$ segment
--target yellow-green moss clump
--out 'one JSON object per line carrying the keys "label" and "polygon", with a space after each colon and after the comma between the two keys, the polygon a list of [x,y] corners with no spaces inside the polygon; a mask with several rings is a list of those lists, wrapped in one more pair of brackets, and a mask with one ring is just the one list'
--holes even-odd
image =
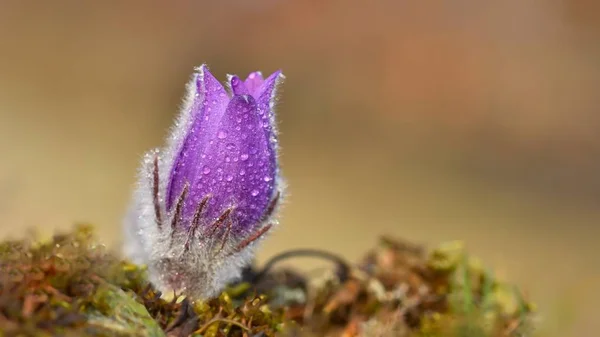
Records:
{"label": "yellow-green moss clump", "polygon": [[56,236],[47,242],[7,241],[0,243],[0,336],[268,336],[293,334],[297,336],[520,336],[529,335],[532,306],[512,287],[498,282],[474,260],[467,258],[461,243],[449,243],[427,253],[420,247],[385,237],[359,264],[349,267],[350,272],[333,274],[314,280],[291,270],[276,270],[231,286],[217,298],[207,301],[193,301],[173,295],[168,301],[148,283],[144,269],[121,260],[96,241],[90,227],[80,225],[70,234]]}
{"label": "yellow-green moss clump", "polygon": [[147,282],[144,269],[120,260],[94,239],[91,228],[86,226],[79,226],[72,234],[54,236],[50,241],[35,243],[27,240],[0,242],[0,335],[17,336],[172,336],[196,334],[206,336],[218,336],[218,330],[227,332],[231,336],[242,336],[246,331],[255,334],[262,331],[267,336],[272,336],[281,320],[278,316],[262,310],[262,299],[249,298],[236,308],[225,294],[219,298],[211,301],[192,304],[179,298],[167,301]]}

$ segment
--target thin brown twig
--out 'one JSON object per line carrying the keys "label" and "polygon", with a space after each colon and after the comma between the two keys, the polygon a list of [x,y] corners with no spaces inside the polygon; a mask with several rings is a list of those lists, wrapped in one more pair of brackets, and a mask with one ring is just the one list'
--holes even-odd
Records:
{"label": "thin brown twig", "polygon": [[189,251],[190,246],[191,242],[195,236],[196,231],[199,226],[202,212],[206,205],[210,197],[210,195],[208,195],[202,199],[197,208],[192,221],[184,247],[185,252]]}
{"label": "thin brown twig", "polygon": [[236,253],[240,251],[249,245],[253,242],[257,240],[263,235],[271,229],[272,225],[273,224],[268,224],[260,229],[244,240],[234,249],[233,253]]}
{"label": "thin brown twig", "polygon": [[159,175],[158,156],[157,152],[154,158],[153,169],[153,183],[152,187],[153,191],[153,196],[154,208],[157,224],[159,228],[162,227],[162,218],[160,210],[159,193]]}
{"label": "thin brown twig", "polygon": [[219,252],[222,251],[229,237],[233,223],[231,219],[228,220],[228,225],[225,233],[222,238],[222,242],[220,248],[219,247]]}
{"label": "thin brown twig", "polygon": [[207,236],[213,236],[216,231],[224,222],[229,216],[233,210],[234,209],[230,208],[226,210],[215,220],[215,221],[212,226],[208,227],[210,228],[210,234]]}
{"label": "thin brown twig", "polygon": [[179,197],[176,205],[174,214],[173,218],[171,222],[171,227],[174,231],[176,229],[177,223],[180,219],[181,218],[181,214],[184,202],[188,192],[189,186],[187,182],[184,186],[182,191]]}
{"label": "thin brown twig", "polygon": [[213,318],[202,326],[202,327],[195,331],[194,333],[201,334],[211,326],[209,325],[215,324],[213,323],[221,322],[230,324],[235,325],[246,331],[251,331],[249,328],[240,323],[230,319],[222,318]]}
{"label": "thin brown twig", "polygon": [[267,209],[265,212],[262,220],[264,221],[269,217],[271,216],[275,208],[276,207],[280,197],[280,193],[278,190],[274,197],[269,204]]}

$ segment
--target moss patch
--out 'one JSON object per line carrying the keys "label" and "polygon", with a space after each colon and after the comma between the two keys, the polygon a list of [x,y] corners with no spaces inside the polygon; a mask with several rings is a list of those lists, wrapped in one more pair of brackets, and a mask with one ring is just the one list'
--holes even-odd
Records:
{"label": "moss patch", "polygon": [[251,268],[242,282],[232,285],[217,298],[207,301],[193,301],[175,295],[168,299],[147,282],[145,269],[121,260],[97,241],[90,226],[78,226],[71,233],[58,235],[44,242],[25,240],[0,242],[0,330],[4,335],[53,336],[269,336],[290,334],[308,336],[520,336],[531,333],[533,306],[512,286],[499,282],[475,259],[468,257],[461,243],[448,243],[428,252],[421,247],[385,236],[356,266],[339,262],[338,273],[329,273],[317,279],[289,269],[282,269],[265,272]]}

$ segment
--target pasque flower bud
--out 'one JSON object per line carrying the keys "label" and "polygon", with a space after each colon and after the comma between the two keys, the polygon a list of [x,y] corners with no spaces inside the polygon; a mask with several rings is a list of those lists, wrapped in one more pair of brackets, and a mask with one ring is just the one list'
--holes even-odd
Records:
{"label": "pasque flower bud", "polygon": [[229,282],[239,277],[242,269],[253,257],[256,243],[265,237],[276,223],[274,217],[283,195],[283,184],[278,165],[278,146],[274,113],[276,90],[284,77],[279,70],[265,79],[259,72],[251,73],[245,81],[234,75],[229,77],[229,93],[204,65],[197,68],[187,88],[187,97],[164,148],[152,150],[144,156],[137,187],[125,224],[126,236],[125,252],[134,262],[148,264],[151,281],[163,291],[172,290],[197,298],[213,297]]}

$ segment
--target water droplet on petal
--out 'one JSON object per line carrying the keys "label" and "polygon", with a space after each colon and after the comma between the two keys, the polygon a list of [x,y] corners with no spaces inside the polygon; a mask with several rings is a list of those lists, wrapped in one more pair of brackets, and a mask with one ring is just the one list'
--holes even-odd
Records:
{"label": "water droplet on petal", "polygon": [[259,191],[255,189],[251,191],[251,195],[253,196],[257,196],[259,193]]}
{"label": "water droplet on petal", "polygon": [[240,169],[239,175],[242,176],[246,174],[244,173],[246,173],[244,169],[242,169],[241,171]]}
{"label": "water droplet on petal", "polygon": [[205,174],[209,174],[211,171],[210,167],[206,166],[204,166],[203,169],[202,173],[203,172]]}
{"label": "water droplet on petal", "polygon": [[272,177],[268,176],[265,176],[263,180],[266,182],[268,182],[272,180]]}
{"label": "water droplet on petal", "polygon": [[223,139],[227,138],[227,132],[222,130],[220,131],[219,131],[217,136],[219,139]]}
{"label": "water droplet on petal", "polygon": [[226,177],[227,182],[228,181],[232,181],[233,180],[233,176],[230,174],[229,173]]}
{"label": "water droplet on petal", "polygon": [[241,154],[240,158],[242,161],[246,161],[249,157],[249,155],[244,153],[245,154]]}
{"label": "water droplet on petal", "polygon": [[231,150],[235,149],[236,145],[235,147],[235,144],[231,143],[229,143],[226,145],[226,149]]}

